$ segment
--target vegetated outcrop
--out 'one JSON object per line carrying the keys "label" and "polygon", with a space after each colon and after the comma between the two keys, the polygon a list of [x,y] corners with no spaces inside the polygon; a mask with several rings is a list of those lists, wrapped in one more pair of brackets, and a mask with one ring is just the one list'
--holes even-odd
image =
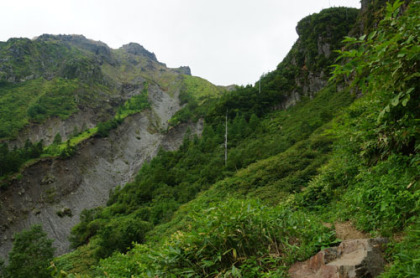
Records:
{"label": "vegetated outcrop", "polygon": [[76,153],[73,157],[66,159],[45,158],[26,168],[19,177],[11,182],[7,189],[1,191],[1,203],[0,212],[3,217],[0,219],[1,235],[0,254],[6,255],[12,246],[13,233],[17,232],[34,224],[41,224],[50,237],[55,239],[54,245],[57,249],[57,254],[61,254],[69,250],[68,236],[72,227],[78,223],[80,212],[84,209],[89,209],[104,205],[108,198],[109,191],[117,185],[122,185],[129,181],[137,172],[143,163],[154,157],[160,148],[168,150],[174,150],[181,144],[187,128],[191,129],[193,133],[202,133],[202,122],[190,125],[184,124],[165,133],[158,132],[157,127],[164,127],[169,117],[179,109],[179,104],[176,96],[172,98],[159,89],[149,91],[153,106],[152,110],[148,110],[128,118],[107,138],[93,138],[89,139],[79,146]]}
{"label": "vegetated outcrop", "polygon": [[74,109],[65,117],[43,114],[40,120],[27,119],[23,115],[22,126],[14,126],[13,133],[4,135],[2,141],[8,143],[10,147],[22,147],[28,139],[33,142],[43,141],[44,145],[50,145],[58,132],[65,141],[75,134],[75,130],[79,132],[94,127],[99,123],[114,117],[118,108],[131,98],[147,90],[150,109],[127,117],[107,138],[90,138],[78,145],[75,154],[69,158],[42,158],[23,169],[21,173],[0,189],[0,255],[6,257],[12,246],[13,234],[34,224],[41,224],[50,237],[55,240],[54,244],[59,254],[69,251],[68,237],[71,229],[79,220],[79,214],[83,210],[105,205],[110,190],[118,185],[123,185],[132,179],[143,163],[154,157],[160,149],[174,150],[182,143],[186,130],[190,129],[193,134],[201,134],[203,124],[201,120],[196,123],[182,124],[168,131],[168,120],[181,108],[179,97],[184,74],[190,74],[189,68],[169,69],[162,63],[158,62],[155,55],[137,44],[128,44],[117,50],[111,49],[103,43],[89,40],[82,36],[66,35],[43,35],[33,40],[23,39],[11,39],[7,42],[0,44],[0,57],[2,61],[0,71],[1,86],[6,86],[4,91],[15,93],[15,97],[31,88],[47,91],[39,97],[49,100],[50,80],[63,83],[62,88],[67,89],[69,84],[77,84],[75,90],[71,89],[67,100],[74,103]]}
{"label": "vegetated outcrop", "polygon": [[[0,85],[12,95],[0,101],[5,106],[10,105],[10,97],[20,103],[19,110],[15,107],[0,112],[2,123],[0,127],[0,142],[7,142],[10,148],[23,146],[27,139],[34,143],[43,140],[44,145],[52,144],[55,134],[59,133],[65,141],[75,133],[94,127],[100,122],[111,119],[119,107],[131,97],[142,92],[144,84],[156,85],[171,96],[179,88],[184,74],[190,74],[189,68],[170,69],[158,61],[154,53],[148,51],[138,44],[132,43],[125,45],[118,49],[112,49],[102,42],[96,42],[79,35],[42,35],[32,40],[14,38],[0,44]],[[21,92],[29,92],[31,89],[35,92],[24,97]],[[60,108],[59,111],[50,111],[51,105]]]}
{"label": "vegetated outcrop", "polygon": [[320,90],[325,87],[330,76],[330,65],[333,64],[338,55],[333,51],[341,47],[341,41],[349,32],[352,29],[358,15],[359,9],[341,7],[326,9],[320,12],[308,16],[299,21],[296,28],[299,37],[283,61],[278,65],[276,70],[269,73],[261,79],[262,90],[266,92],[278,90],[284,91],[286,96],[282,102],[278,105],[278,108],[284,109],[294,105],[303,97],[312,97]]}
{"label": "vegetated outcrop", "polygon": [[[417,87],[415,70],[411,67],[415,58],[417,42],[415,34],[417,3],[406,17],[394,18],[396,13],[378,26],[379,38],[364,40],[375,35],[355,39],[362,48],[355,47],[359,59],[350,59],[349,64],[336,67],[335,82],[317,92],[306,94],[296,78],[307,84],[302,74],[309,71],[322,72],[322,57],[313,57],[321,63],[300,68],[290,62],[297,53],[293,51],[276,70],[262,78],[261,93],[258,86],[240,87],[211,103],[204,103],[206,124],[202,137],[185,142],[178,152],[161,153],[146,167],[142,169],[134,181],[112,194],[106,208],[90,211],[72,231],[72,241],[79,249],[55,260],[57,273],[69,273],[96,277],[165,276],[285,277],[292,264],[309,258],[325,246],[334,246],[341,237],[323,222],[327,220],[352,221],[362,232],[386,236],[396,232],[410,232],[402,243],[393,243],[390,257],[394,257],[394,265],[385,277],[417,277],[418,252],[409,248],[418,244],[417,214],[419,157],[414,148],[419,131],[415,129],[419,102],[413,95]],[[373,277],[381,272],[384,261],[380,258],[377,246],[382,240],[362,240],[344,243],[320,253],[312,262],[312,269],[301,277],[352,276]],[[359,99],[352,96],[340,73],[362,75],[363,85]],[[292,91],[304,99],[291,109],[275,111],[286,106]],[[229,127],[228,159],[224,162],[223,147],[225,128]],[[327,49],[309,39],[309,43],[325,57]],[[393,87],[412,95],[400,101]],[[398,52],[402,37],[405,42],[407,54]],[[189,116],[202,113],[199,107],[189,110]],[[400,84],[411,73],[414,83]],[[387,37],[396,42],[389,48]],[[327,22],[317,22],[325,26],[336,26]],[[366,54],[364,46],[373,46]],[[324,267],[333,272],[322,273]],[[374,254],[371,260],[363,255]],[[372,267],[372,260],[381,264]],[[351,67],[365,68],[359,72]],[[341,9],[341,19],[347,10]],[[392,9],[398,10],[398,1]]]}
{"label": "vegetated outcrop", "polygon": [[[357,19],[356,23],[350,33],[351,36],[358,36],[369,33],[377,28],[379,22],[383,17],[385,9],[387,3],[391,3],[394,1],[382,0],[361,0],[361,9]],[[411,0],[402,0],[403,4],[400,10],[401,13],[406,9]]]}

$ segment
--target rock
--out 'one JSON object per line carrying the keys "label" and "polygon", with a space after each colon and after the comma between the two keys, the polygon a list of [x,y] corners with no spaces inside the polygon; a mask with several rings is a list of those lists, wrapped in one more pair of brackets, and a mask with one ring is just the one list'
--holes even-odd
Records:
{"label": "rock", "polygon": [[128,43],[130,44],[123,45],[122,48],[123,49],[128,53],[135,55],[143,56],[148,58],[152,60],[153,61],[158,62],[157,58],[156,58],[155,54],[147,50],[141,45],[137,43]]}
{"label": "rock", "polygon": [[[148,133],[148,127],[154,125],[161,129],[166,130],[168,126],[168,120],[180,109],[179,98],[179,91],[175,91],[173,97],[164,92],[156,85],[149,85],[149,94],[151,109],[128,117],[114,130],[110,133],[108,138],[91,138],[79,145],[77,153],[69,159],[58,159],[48,158],[42,159],[23,170],[21,179],[12,180],[10,186],[0,191],[0,227],[5,227],[5,231],[0,232],[0,239],[5,235],[10,239],[12,235],[35,224],[41,224],[44,230],[53,241],[57,256],[70,251],[70,244],[68,240],[72,227],[78,223],[80,214],[83,209],[90,209],[105,205],[109,196],[109,190],[120,184],[125,184],[134,178],[144,162],[148,161],[157,154],[160,148],[171,151],[177,149],[182,143],[186,131],[189,127],[192,133],[200,135],[203,129],[202,121],[196,124],[182,124],[164,133]],[[0,256],[6,257],[12,247],[12,241],[0,242]],[[28,206],[27,195],[32,199],[30,205],[33,209],[30,213],[26,212]],[[20,197],[21,188],[25,190],[25,194]]]}
{"label": "rock", "polygon": [[190,67],[186,66],[181,66],[181,67],[173,69],[176,72],[182,74],[191,76],[191,71]]}
{"label": "rock", "polygon": [[373,239],[367,239],[345,240],[337,247],[328,248],[319,252],[308,260],[304,262],[299,262],[293,265],[289,270],[290,277],[295,278],[352,278],[375,277],[379,275],[384,269],[385,261],[382,256],[382,247],[387,241],[382,238],[377,238]]}

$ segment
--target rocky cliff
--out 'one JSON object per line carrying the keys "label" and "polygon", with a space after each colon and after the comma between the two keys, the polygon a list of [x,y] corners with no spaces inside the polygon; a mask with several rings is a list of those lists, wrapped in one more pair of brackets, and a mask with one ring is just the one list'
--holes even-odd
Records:
{"label": "rocky cliff", "polygon": [[[13,138],[2,138],[12,146],[21,147],[28,139],[33,142],[43,141],[47,145],[52,142],[55,134],[60,133],[64,140],[70,138],[74,130],[94,127],[100,122],[113,117],[118,107],[134,96],[141,94],[148,82],[148,100],[151,108],[128,117],[106,138],[89,138],[76,147],[76,153],[67,159],[50,157],[42,158],[25,167],[7,186],[0,188],[0,255],[6,257],[12,246],[13,234],[36,224],[41,224],[53,241],[59,255],[69,251],[68,237],[72,227],[79,222],[79,216],[82,210],[105,205],[110,190],[118,185],[123,185],[132,179],[144,162],[148,161],[156,155],[160,148],[173,151],[182,143],[186,130],[190,129],[192,133],[201,134],[203,122],[182,124],[168,131],[168,120],[181,108],[179,96],[183,81],[183,75],[191,73],[189,68],[170,69],[156,59],[155,55],[137,44],[128,44],[117,50],[111,49],[103,43],[89,40],[81,36],[53,35],[43,35],[33,40],[23,39],[12,39],[5,43],[0,44],[0,58],[8,63],[2,63],[0,71],[1,85],[23,88],[33,80],[42,80],[62,78],[79,81],[85,89],[81,91],[76,90],[71,98],[80,98],[76,105],[77,109],[69,116],[64,118],[52,115],[41,121],[31,120],[21,128],[16,127]],[[79,60],[90,61],[85,63]]]}
{"label": "rocky cliff", "polygon": [[341,7],[339,8],[332,8],[323,10],[319,13],[312,14],[302,19],[297,25],[296,30],[299,36],[292,48],[282,62],[278,65],[276,70],[265,75],[261,80],[262,90],[266,92],[275,91],[279,90],[284,92],[284,100],[276,107],[282,109],[287,108],[293,105],[303,97],[312,97],[327,84],[331,70],[330,65],[334,63],[338,55],[333,50],[340,48],[343,37],[346,36],[353,27],[359,12],[359,9]]}
{"label": "rocky cliff", "polygon": [[155,125],[165,126],[169,117],[180,108],[176,94],[173,98],[157,88],[150,96],[153,104],[153,109],[126,119],[122,125],[107,138],[93,138],[86,141],[79,147],[75,156],[69,159],[54,159],[48,158],[40,160],[24,170],[19,178],[12,181],[7,190],[2,190],[0,198],[1,202],[0,213],[3,217],[0,220],[1,233],[0,244],[0,254],[5,255],[10,250],[14,233],[35,224],[41,224],[51,238],[55,239],[54,244],[57,248],[57,254],[61,254],[69,250],[68,236],[71,229],[79,220],[79,215],[82,210],[104,205],[108,198],[109,191],[117,185],[122,185],[129,181],[137,172],[143,163],[151,159],[162,148],[169,150],[176,149],[182,142],[184,134],[188,127],[195,133],[202,133],[202,122],[188,126],[182,125],[164,134],[155,131]]}

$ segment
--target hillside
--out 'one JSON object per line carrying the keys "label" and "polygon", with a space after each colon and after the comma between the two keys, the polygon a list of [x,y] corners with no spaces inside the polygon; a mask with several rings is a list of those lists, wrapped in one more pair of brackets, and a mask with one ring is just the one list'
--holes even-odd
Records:
{"label": "hillside", "polygon": [[156,59],[155,55],[137,44],[131,43],[115,50],[100,42],[92,41],[81,36],[67,35],[43,35],[34,39],[12,39],[0,44],[1,73],[0,96],[0,131],[0,201],[1,225],[0,250],[3,257],[11,250],[13,234],[39,222],[53,239],[58,255],[69,251],[68,237],[72,227],[79,222],[79,216],[82,210],[105,205],[110,189],[132,180],[142,164],[155,156],[160,149],[173,150],[179,146],[188,127],[194,133],[201,134],[202,122],[198,120],[169,128],[169,120],[183,105],[179,95],[203,89],[202,99],[213,98],[224,90],[198,77],[190,76],[189,68],[170,69]]}
{"label": "hillside", "polygon": [[[357,230],[357,234],[366,237],[384,237],[388,239],[383,251],[387,263],[381,277],[416,277],[420,276],[419,193],[420,166],[419,145],[420,136],[419,59],[420,1],[367,1],[362,1],[361,10],[346,8],[330,8],[302,19],[297,25],[298,39],[286,57],[276,68],[256,83],[220,94],[220,89],[199,78],[177,74],[187,73],[185,69],[148,72],[147,85],[141,88],[148,96],[150,106],[128,117],[106,138],[91,138],[80,145],[76,155],[52,163],[83,163],[89,144],[103,146],[94,155],[106,155],[107,149],[122,148],[129,151],[135,146],[120,140],[132,121],[138,123],[167,108],[163,105],[158,107],[150,98],[152,84],[157,84],[178,106],[157,126],[165,129],[163,144],[177,137],[179,143],[167,149],[157,148],[154,158],[137,165],[133,178],[112,188],[105,205],[81,211],[79,223],[73,227],[69,238],[73,251],[56,258],[49,269],[54,277],[290,277],[289,269],[294,263],[304,261],[326,247],[337,246],[344,238],[337,227]],[[143,70],[103,60],[101,72],[106,78],[99,78],[98,84],[116,84],[142,76]],[[10,266],[3,271],[4,277],[12,277],[9,273],[24,273],[28,268],[14,269],[21,254],[13,248]],[[39,163],[24,169],[20,184],[9,184],[9,192],[28,181]],[[158,68],[163,67],[150,52],[145,59]],[[115,58],[127,55],[127,49],[114,51]],[[115,164],[100,173],[115,173]],[[115,115],[124,115],[124,104]],[[150,121],[145,130],[152,135]],[[87,173],[96,162],[85,166]],[[372,277],[373,273],[366,273],[359,277]],[[141,128],[140,139],[147,134]],[[145,50],[136,47],[135,53]],[[367,12],[375,16],[367,19]]]}

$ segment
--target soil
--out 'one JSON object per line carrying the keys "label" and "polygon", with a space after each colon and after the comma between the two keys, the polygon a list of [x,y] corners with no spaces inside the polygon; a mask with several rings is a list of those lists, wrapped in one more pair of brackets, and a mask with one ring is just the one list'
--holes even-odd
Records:
{"label": "soil", "polygon": [[[370,238],[370,234],[362,232],[356,229],[351,221],[347,221],[345,222],[337,222],[334,224],[336,235],[337,238],[342,240],[357,239],[361,239]],[[330,228],[332,227],[332,223],[323,223],[324,226]]]}

